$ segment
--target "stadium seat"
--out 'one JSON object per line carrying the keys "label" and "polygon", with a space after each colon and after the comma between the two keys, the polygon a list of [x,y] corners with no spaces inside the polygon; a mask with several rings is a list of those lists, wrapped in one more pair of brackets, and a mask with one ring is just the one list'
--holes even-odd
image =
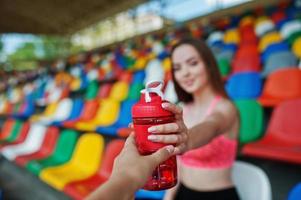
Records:
{"label": "stadium seat", "polygon": [[118,118],[120,111],[120,103],[117,101],[113,99],[102,99],[100,101],[98,109],[95,115],[92,119],[88,120],[83,120],[76,122],[75,127],[77,129],[83,131],[95,131],[98,126],[108,126],[113,124]]}
{"label": "stadium seat", "polygon": [[289,193],[288,198],[287,200],[299,200],[301,196],[301,183],[299,183],[293,187]]}
{"label": "stadium seat", "polygon": [[275,25],[276,24],[277,24],[284,19],[288,18],[287,17],[284,11],[282,10],[278,10],[272,13],[271,18]]}
{"label": "stadium seat", "polygon": [[81,111],[80,116],[78,118],[63,122],[63,126],[67,128],[74,128],[76,123],[79,121],[87,121],[93,119],[99,106],[99,100],[95,99],[93,100],[85,101],[84,106]]}
{"label": "stadium seat", "polygon": [[124,100],[128,97],[129,85],[127,82],[121,81],[117,81],[119,82],[114,83],[111,89],[110,94],[108,98],[113,99],[120,102]]}
{"label": "stadium seat", "polygon": [[243,16],[240,20],[239,23],[238,27],[239,25],[239,28],[242,28],[250,25],[254,25],[255,20],[253,16],[251,15],[245,15],[247,16]]}
{"label": "stadium seat", "polygon": [[66,98],[59,101],[55,111],[52,115],[44,116],[40,117],[37,122],[41,124],[48,125],[55,121],[62,121],[66,119],[67,119],[70,114],[72,107],[72,101],[70,98]]}
{"label": "stadium seat", "polygon": [[164,198],[165,193],[164,189],[163,191],[149,191],[141,189],[137,191],[135,195],[135,199],[156,199],[160,200]]}
{"label": "stadium seat", "polygon": [[3,98],[3,99],[0,100],[0,115],[1,115],[5,114],[5,112],[7,104],[7,100]]}
{"label": "stadium seat", "polygon": [[258,139],[262,136],[263,130],[263,110],[261,106],[257,101],[253,100],[236,100],[234,103],[238,109],[240,116],[240,120],[239,139],[240,143],[248,143],[254,141]]}
{"label": "stadium seat", "polygon": [[50,155],[53,151],[58,138],[59,132],[58,128],[54,127],[48,127],[40,149],[37,151],[33,153],[24,155],[18,156],[15,158],[15,162],[19,165],[23,166],[27,163],[32,160],[38,159],[42,159]]}
{"label": "stadium seat", "polygon": [[135,82],[137,83],[132,83],[130,87],[128,97],[127,99],[133,100],[137,100],[139,99],[141,94],[140,92],[143,88],[144,90],[144,84],[143,86],[142,82]]}
{"label": "stadium seat", "polygon": [[241,37],[240,46],[243,45],[256,45],[257,47],[258,39],[256,35],[254,30],[254,26],[253,25],[250,25],[242,27],[241,26],[240,31]]}
{"label": "stadium seat", "polygon": [[287,101],[278,105],[273,112],[271,119],[269,123],[268,128],[263,138],[257,142],[248,144],[244,146],[243,150],[243,154],[251,156],[284,161],[301,164],[300,149],[301,143],[300,130],[301,132],[300,119],[299,117],[301,112],[301,99],[297,99],[293,100]]}
{"label": "stadium seat", "polygon": [[26,118],[30,117],[35,111],[35,108],[33,100],[26,100],[21,106],[16,115],[17,117]]}
{"label": "stadium seat", "polygon": [[164,80],[164,73],[162,64],[159,60],[155,59],[154,59],[150,61],[149,61],[145,69],[145,75],[144,84],[150,81],[158,80],[160,81]]}
{"label": "stadium seat", "polygon": [[282,36],[284,39],[288,39],[292,34],[301,30],[301,21],[296,19],[297,20],[290,20],[283,24],[283,26],[281,28],[280,32]]}
{"label": "stadium seat", "polygon": [[87,90],[85,94],[85,99],[87,100],[91,100],[95,98],[96,98],[98,90],[99,90],[99,84],[97,80],[95,80],[91,81],[88,85]]}
{"label": "stadium seat", "polygon": [[9,131],[9,135],[3,140],[1,141],[0,139],[0,144],[4,142],[4,144],[6,143],[10,143],[15,141],[17,139],[18,135],[20,132],[24,124],[23,122],[19,120],[15,120],[13,125],[10,129],[10,127],[5,127],[5,125],[3,126],[3,130],[2,134],[6,134],[3,132],[8,132],[6,133],[7,135]]}
{"label": "stadium seat", "polygon": [[40,177],[42,180],[58,190],[62,190],[67,184],[75,181],[82,180],[86,179],[96,173],[97,169],[98,169],[102,159],[102,155],[104,146],[104,140],[102,136],[98,134],[92,133],[86,133],[79,138],[72,156],[68,162],[58,166],[50,167],[43,169],[40,174]]}
{"label": "stadium seat", "polygon": [[30,154],[36,152],[41,148],[46,132],[46,127],[38,124],[31,124],[31,126],[27,136],[24,142],[19,144],[14,145],[5,147],[1,150],[2,155],[5,157],[9,160],[13,160],[18,156]]}
{"label": "stadium seat", "polygon": [[220,59],[218,59],[217,62],[219,70],[219,71],[221,74],[223,78],[227,76],[230,73],[231,69],[230,63],[228,59],[222,58]]}
{"label": "stadium seat", "polygon": [[289,49],[289,45],[285,42],[278,42],[280,43],[275,43],[268,46],[262,54],[261,57],[264,64],[267,60],[268,60],[269,56],[277,52],[287,51],[291,50]]}
{"label": "stadium seat", "polygon": [[290,36],[287,40],[290,45],[294,45],[293,44],[297,39],[301,37],[301,30],[297,32],[296,32],[291,35]]}
{"label": "stadium seat", "polygon": [[301,97],[301,71],[297,68],[289,68],[285,69],[280,69],[274,72],[269,75],[266,82],[265,83],[262,94],[259,98],[258,100],[263,106],[272,107],[277,105],[282,101]]}
{"label": "stadium seat", "polygon": [[241,72],[243,73],[238,73],[231,76],[228,81],[226,85],[226,89],[229,96],[233,99],[253,99],[259,97],[261,92],[262,82],[258,73],[254,72]]}
{"label": "stadium seat", "polygon": [[103,160],[99,169],[97,173],[90,177],[84,180],[69,183],[64,189],[64,192],[73,198],[77,200],[83,199],[84,198],[107,180],[109,179],[113,166],[114,161],[121,151],[124,145],[124,140],[119,139],[115,139],[110,142],[107,146],[105,152],[103,156]]}
{"label": "stadium seat", "polygon": [[10,136],[11,137],[7,138],[7,142],[0,144],[0,151],[4,148],[9,146],[13,146],[17,144],[23,143],[25,140],[27,136],[28,132],[30,128],[30,124],[27,122],[25,122],[21,124],[21,127],[17,126],[15,126],[13,132]]}
{"label": "stadium seat", "polygon": [[250,54],[247,56],[235,57],[237,58],[233,59],[232,66],[232,72],[233,74],[241,72],[259,72],[261,69],[261,63],[259,55],[254,55]]}
{"label": "stadium seat", "polygon": [[75,99],[72,99],[72,108],[70,114],[66,119],[60,120],[54,120],[52,123],[52,125],[58,126],[62,126],[62,123],[66,121],[70,121],[75,120],[79,117],[83,108],[84,103],[82,99],[78,99],[79,98]]}
{"label": "stadium seat", "polygon": [[144,70],[142,70],[134,72],[133,76],[132,83],[143,83],[144,80],[146,75]]}
{"label": "stadium seat", "polygon": [[214,31],[216,32],[212,32],[209,36],[207,40],[207,42],[209,45],[210,46],[215,43],[218,42],[223,41],[224,35],[224,33],[220,31]]}
{"label": "stadium seat", "polygon": [[70,84],[70,90],[73,92],[75,92],[79,90],[81,85],[81,79],[77,77],[73,77],[73,79],[71,83]]}
{"label": "stadium seat", "polygon": [[259,45],[258,47],[260,52],[264,52],[267,47],[272,44],[280,42],[283,40],[280,34],[281,33],[275,32],[271,32],[264,35],[260,40]]}
{"label": "stadium seat", "polygon": [[0,143],[2,143],[8,140],[8,139],[12,134],[14,127],[15,125],[16,127],[16,121],[12,119],[7,119],[4,123],[1,128],[0,139]]}
{"label": "stadium seat", "polygon": [[58,104],[57,101],[56,103],[52,103],[48,105],[45,109],[43,113],[39,114],[34,114],[36,115],[31,116],[30,120],[31,122],[35,122],[39,120],[40,118],[45,117],[52,116],[55,112],[57,108]]}
{"label": "stadium seat", "polygon": [[275,26],[273,22],[271,21],[273,20],[265,19],[255,23],[255,32],[258,37],[262,37],[265,34],[271,31],[275,30]]}
{"label": "stadium seat", "polygon": [[102,99],[107,98],[110,94],[110,92],[112,88],[113,84],[111,83],[106,83],[102,84],[99,88],[97,95],[97,98]]}
{"label": "stadium seat", "polygon": [[293,42],[292,50],[296,57],[299,57],[297,58],[301,59],[301,37],[297,38],[299,39],[296,39],[294,43]]}
{"label": "stadium seat", "polygon": [[178,98],[175,91],[174,84],[172,80],[169,80],[167,83],[166,87],[164,91],[164,99],[173,103],[177,103],[178,102]]}
{"label": "stadium seat", "polygon": [[268,177],[263,170],[256,166],[252,164],[241,161],[236,161],[234,164],[232,174],[232,179],[237,190],[239,195],[240,199],[245,200],[272,200],[272,198],[271,185],[269,180]]}
{"label": "stadium seat", "polygon": [[97,132],[103,134],[103,135],[107,135],[116,136],[118,132],[118,129],[125,127],[129,126],[128,125],[132,120],[131,113],[131,109],[134,104],[135,103],[138,101],[134,100],[127,100],[123,102],[122,102],[120,106],[120,111],[114,111],[114,113],[113,112],[114,107],[112,106],[108,106],[108,110],[106,112],[105,111],[103,116],[108,115],[109,113],[115,114],[114,115],[116,118],[113,124],[109,125],[103,124],[105,125],[99,125],[97,128]]}
{"label": "stadium seat", "polygon": [[72,155],[75,146],[77,141],[77,140],[79,133],[73,130],[64,129],[60,134],[55,145],[55,148],[53,152],[49,157],[41,159],[31,161],[26,164],[26,168],[30,171],[36,175],[39,175],[40,173],[43,169],[48,167],[61,165],[69,161]]}
{"label": "stadium seat", "polygon": [[223,40],[226,45],[228,43],[233,44],[238,44],[240,41],[240,36],[238,30],[235,28],[230,29],[226,30],[224,36]]}
{"label": "stadium seat", "polygon": [[295,67],[297,64],[297,59],[294,54],[290,51],[283,51],[279,52],[276,52],[270,55],[266,61],[264,65],[264,68],[261,74],[262,77],[266,77],[267,76],[273,72],[280,69],[285,68]]}

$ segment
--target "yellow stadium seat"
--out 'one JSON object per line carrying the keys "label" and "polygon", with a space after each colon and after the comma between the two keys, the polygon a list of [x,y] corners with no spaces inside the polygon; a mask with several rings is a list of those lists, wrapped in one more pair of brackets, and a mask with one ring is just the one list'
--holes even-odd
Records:
{"label": "yellow stadium seat", "polygon": [[126,99],[128,95],[129,87],[128,83],[127,83],[123,81],[119,81],[115,83],[114,82],[114,86],[113,84],[109,97],[109,98],[114,99],[121,102],[122,101]]}
{"label": "yellow stadium seat", "polygon": [[171,70],[171,62],[170,58],[165,58],[162,62],[163,68],[165,73],[166,72],[167,72]]}
{"label": "yellow stadium seat", "polygon": [[5,113],[8,103],[9,102],[5,99],[4,99],[0,101],[0,114],[7,114]]}
{"label": "yellow stadium seat", "polygon": [[152,60],[152,59],[156,58],[156,54],[152,52],[148,54],[147,58],[148,60]]}
{"label": "yellow stadium seat", "polygon": [[257,26],[261,23],[265,22],[266,21],[270,21],[270,19],[266,16],[262,16],[258,17],[255,21],[255,26]]}
{"label": "yellow stadium seat", "polygon": [[54,102],[56,103],[51,103],[47,106],[42,114],[37,114],[32,116],[30,119],[31,122],[35,122],[39,120],[42,117],[47,117],[52,116],[55,112],[57,108],[58,104],[58,102]]}
{"label": "yellow stadium seat", "polygon": [[224,43],[231,43],[238,44],[240,41],[240,37],[239,33],[237,29],[230,29],[226,31],[224,35]]}
{"label": "yellow stadium seat", "polygon": [[240,20],[239,25],[241,27],[253,24],[255,23],[255,20],[253,16],[246,16],[244,17]]}
{"label": "yellow stadium seat", "polygon": [[301,37],[297,38],[299,39],[296,39],[294,43],[293,42],[292,50],[295,55],[299,58],[301,58]]}
{"label": "yellow stadium seat", "polygon": [[102,156],[104,148],[104,140],[102,136],[98,134],[94,133],[86,133],[79,138],[72,156],[70,160],[66,163],[62,165],[51,167],[46,168],[41,171],[40,176],[42,180],[58,190],[63,190],[65,185],[71,182],[85,179],[95,174],[99,168],[102,160]]}
{"label": "yellow stadium seat", "polygon": [[143,57],[140,57],[140,59],[139,57],[135,63],[134,68],[137,70],[141,70],[145,68],[147,61],[147,59]]}
{"label": "yellow stadium seat", "polygon": [[95,116],[92,120],[88,121],[86,121],[80,122],[82,121],[77,122],[75,126],[77,130],[88,131],[94,131],[99,126],[108,126],[112,124],[118,119],[120,107],[120,102],[113,99],[104,99],[100,101],[100,105],[98,110]]}
{"label": "yellow stadium seat", "polygon": [[71,81],[70,87],[71,91],[76,91],[80,88],[81,84],[81,82],[80,78],[73,78],[72,83]]}
{"label": "yellow stadium seat", "polygon": [[260,41],[259,46],[259,51],[262,52],[270,45],[274,43],[281,42],[282,40],[282,39],[281,35],[277,32],[273,32],[269,33],[263,36]]}

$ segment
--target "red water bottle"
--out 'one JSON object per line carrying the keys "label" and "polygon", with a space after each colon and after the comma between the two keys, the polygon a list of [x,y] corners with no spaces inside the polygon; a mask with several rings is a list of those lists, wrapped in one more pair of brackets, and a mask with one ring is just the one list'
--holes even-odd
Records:
{"label": "red water bottle", "polygon": [[[139,153],[143,155],[147,155],[151,154],[164,146],[169,144],[157,143],[149,141],[147,137],[152,133],[148,133],[148,128],[155,125],[170,123],[175,122],[175,116],[173,113],[162,108],[162,102],[168,102],[163,99],[162,86],[162,82],[152,82],[147,84],[145,89],[141,91],[140,101],[133,106],[132,109],[133,124],[134,126],[136,143],[138,148]],[[163,162],[154,170],[152,175],[144,187],[144,189],[149,190],[162,190],[170,188],[177,184],[177,169],[176,156],[173,156],[164,162]]]}

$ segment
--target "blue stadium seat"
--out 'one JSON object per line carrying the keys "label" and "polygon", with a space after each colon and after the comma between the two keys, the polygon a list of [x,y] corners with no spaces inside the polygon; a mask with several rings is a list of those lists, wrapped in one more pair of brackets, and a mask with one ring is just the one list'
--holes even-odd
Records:
{"label": "blue stadium seat", "polygon": [[163,199],[165,192],[166,191],[149,191],[141,189],[137,191],[135,195],[135,198],[138,199]]}
{"label": "blue stadium seat", "polygon": [[238,73],[231,76],[226,85],[226,90],[229,96],[233,99],[254,99],[260,96],[262,87],[262,82],[258,72],[243,72],[242,73]]}
{"label": "blue stadium seat", "polygon": [[301,194],[301,183],[299,183],[295,186],[294,187],[294,188],[290,191],[288,196],[288,200],[300,200]]}
{"label": "blue stadium seat", "polygon": [[66,121],[69,121],[77,119],[79,117],[82,110],[84,104],[83,100],[79,99],[74,99],[73,102],[72,110],[69,117],[66,120],[62,121],[55,121],[51,124],[57,126],[62,126],[62,123]]}

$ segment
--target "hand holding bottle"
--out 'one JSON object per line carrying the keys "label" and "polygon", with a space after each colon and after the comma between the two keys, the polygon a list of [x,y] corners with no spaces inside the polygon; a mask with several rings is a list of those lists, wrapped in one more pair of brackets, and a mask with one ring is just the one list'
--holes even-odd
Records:
{"label": "hand holding bottle", "polygon": [[[165,143],[171,143],[176,144],[174,152],[174,154],[180,154],[187,150],[188,146],[187,142],[188,140],[188,130],[183,120],[183,113],[182,108],[174,104],[167,102],[163,103],[162,102],[162,107],[166,110],[171,112],[174,113],[175,117],[175,122],[153,126],[152,126],[147,130],[152,134],[148,136],[148,139],[154,142]],[[174,133],[172,134],[166,134],[168,133]]]}

